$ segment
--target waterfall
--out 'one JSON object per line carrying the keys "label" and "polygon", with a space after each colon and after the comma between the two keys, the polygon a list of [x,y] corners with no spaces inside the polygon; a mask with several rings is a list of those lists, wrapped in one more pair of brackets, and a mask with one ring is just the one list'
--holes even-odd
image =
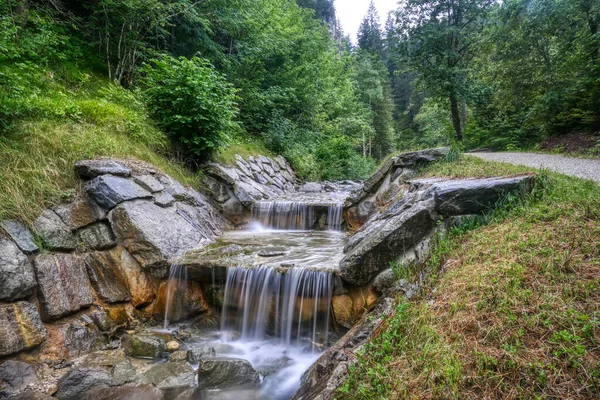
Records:
{"label": "waterfall", "polygon": [[306,339],[310,343],[312,351],[316,351],[320,344],[324,345],[327,340],[329,325],[329,318],[334,275],[328,271],[319,271],[300,268],[279,269],[266,267],[248,268],[237,267],[228,269],[222,315],[222,332],[234,330],[240,333],[242,339],[253,340],[260,340],[270,336],[278,337],[286,346]]}
{"label": "waterfall", "polygon": [[[164,329],[168,329],[169,325],[169,317],[176,317],[173,319],[178,319],[178,310],[182,310],[184,306],[183,302],[186,300],[182,294],[186,293],[188,278],[188,268],[177,265],[173,265],[171,266],[167,284],[165,304]],[[174,315],[169,315],[170,310]]]}
{"label": "waterfall", "polygon": [[[309,230],[323,228],[322,224],[326,221],[326,228],[329,230],[341,230],[343,205],[341,203],[321,204],[309,204],[301,202],[287,201],[263,201],[252,204],[252,220],[258,222],[263,226],[270,228],[284,230]],[[326,217],[322,223],[320,218]]]}

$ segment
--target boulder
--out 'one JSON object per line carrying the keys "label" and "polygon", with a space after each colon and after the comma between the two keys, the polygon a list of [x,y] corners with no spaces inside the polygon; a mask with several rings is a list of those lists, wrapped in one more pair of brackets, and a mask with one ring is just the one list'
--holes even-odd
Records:
{"label": "boulder", "polygon": [[190,196],[188,192],[184,186],[176,180],[171,177],[167,175],[158,175],[159,182],[163,184],[165,188],[164,191],[170,195],[177,200],[182,201],[189,200]]}
{"label": "boulder", "polygon": [[45,328],[41,321],[37,308],[33,304],[26,302],[17,302],[8,304],[0,304],[0,344],[0,357],[15,353],[38,346],[46,337],[47,333]]}
{"label": "boulder", "polygon": [[166,342],[160,337],[148,334],[130,334],[122,337],[122,346],[126,355],[131,357],[142,358],[160,358],[162,354],[166,351]]}
{"label": "boulder", "polygon": [[55,396],[61,400],[79,400],[83,394],[92,389],[109,387],[114,384],[110,372],[106,369],[97,367],[93,368],[87,367],[78,367],[71,370],[58,381],[58,390]]}
{"label": "boulder", "polygon": [[186,362],[170,362],[155,364],[147,371],[135,379],[138,383],[152,384],[161,389],[192,386],[195,381],[195,375],[194,370],[190,364]]}
{"label": "boulder", "polygon": [[24,391],[28,385],[32,385],[38,383],[38,378],[35,369],[31,364],[20,361],[12,360],[8,360],[0,364],[0,397],[4,397]]}
{"label": "boulder", "polygon": [[133,178],[134,182],[136,183],[144,189],[152,193],[163,191],[166,187],[152,175],[147,174],[145,175],[140,175]]}
{"label": "boulder", "polygon": [[427,149],[418,151],[403,153],[396,156],[392,158],[395,166],[408,167],[413,167],[423,165],[443,159],[449,153],[450,149],[446,147],[447,148],[441,148]]}
{"label": "boulder", "polygon": [[85,256],[85,262],[90,280],[99,297],[103,300],[109,303],[115,303],[129,301],[131,297],[130,296],[126,275],[121,268],[121,254],[117,251],[107,252],[96,252],[90,253]]}
{"label": "boulder", "polygon": [[92,179],[99,176],[108,174],[116,176],[127,177],[131,176],[131,169],[125,165],[114,160],[106,159],[99,159],[97,160],[84,160],[76,162],[75,167],[76,171],[81,178],[86,179]]}
{"label": "boulder", "polygon": [[198,282],[183,280],[178,282],[176,278],[172,278],[167,281],[162,282],[158,290],[157,298],[153,309],[154,319],[161,322],[165,317],[165,313],[168,304],[168,310],[167,317],[169,322],[175,322],[187,319],[210,310],[210,306],[207,303],[202,288]]}
{"label": "boulder", "polygon": [[88,391],[82,396],[81,395],[80,400],[164,400],[164,395],[162,391],[156,387],[150,384],[128,384],[123,386],[95,388]]}
{"label": "boulder", "polygon": [[349,329],[353,326],[355,322],[354,309],[354,305],[352,297],[346,294],[335,296],[332,299],[332,313],[336,324],[345,328]]}
{"label": "boulder", "polygon": [[162,208],[151,202],[138,200],[121,204],[112,211],[110,215],[112,226],[117,236],[122,242],[131,255],[136,259],[143,268],[166,268],[169,264],[167,260],[174,258],[190,250],[202,248],[211,242],[215,235],[206,224],[195,223],[184,216],[175,208]]}
{"label": "boulder", "polygon": [[97,352],[89,354],[82,362],[81,366],[88,368],[101,368],[106,369],[111,373],[114,384],[121,385],[132,381],[136,375],[136,370],[129,359],[123,356],[113,354],[104,352]]}
{"label": "boulder", "polygon": [[74,318],[64,322],[59,322],[56,326],[56,330],[58,334],[57,340],[61,346],[65,348],[70,357],[77,357],[86,354],[99,348],[106,340],[96,325],[88,318],[83,319]]}
{"label": "boulder", "polygon": [[12,241],[6,239],[0,236],[0,300],[8,301],[12,301],[24,298],[33,294],[36,284],[32,265],[27,258]]}
{"label": "boulder", "polygon": [[63,251],[71,251],[75,249],[77,243],[69,228],[53,210],[45,210],[33,223],[33,227],[37,234],[43,239],[45,244],[49,249]]}
{"label": "boulder", "polygon": [[39,249],[30,231],[24,225],[17,221],[11,220],[5,220],[1,221],[0,225],[7,233],[23,253],[27,254],[31,254],[36,253]]}
{"label": "boulder", "polygon": [[216,351],[214,347],[196,347],[187,351],[187,360],[192,363],[199,363],[201,359],[209,357],[216,357]]}
{"label": "boulder", "polygon": [[375,279],[373,283],[373,287],[377,292],[381,293],[385,292],[389,288],[393,287],[396,281],[396,277],[394,272],[391,268],[385,270],[378,275]]}
{"label": "boulder", "polygon": [[92,290],[83,260],[80,256],[68,254],[42,254],[35,259],[34,267],[39,287],[39,296],[44,318],[48,320],[53,320],[75,312],[92,304],[93,298]]}
{"label": "boulder", "polygon": [[321,183],[317,182],[308,182],[301,186],[299,189],[300,192],[309,193],[318,193],[323,191],[323,186]]}
{"label": "boulder", "polygon": [[106,217],[106,212],[93,202],[87,197],[87,196],[76,199],[74,202],[66,204],[61,204],[53,208],[54,211],[71,230],[79,229],[92,224]]}
{"label": "boulder", "polygon": [[454,180],[433,184],[433,190],[435,193],[436,209],[439,213],[446,216],[453,215],[457,215],[476,214],[488,210],[508,195],[522,195],[531,188],[533,181],[533,176],[522,176],[518,177],[481,179]]}
{"label": "boulder", "polygon": [[248,360],[223,357],[215,357],[213,358],[204,358],[200,359],[198,371],[198,387],[206,389],[221,389],[249,384],[258,384],[260,381],[260,376],[254,369]]}
{"label": "boulder", "polygon": [[121,268],[126,278],[131,298],[131,302],[134,307],[142,306],[150,303],[155,299],[154,287],[150,279],[147,277],[139,263],[124,249],[121,250]]}
{"label": "boulder", "polygon": [[129,326],[131,319],[129,312],[129,304],[121,304],[119,305],[107,306],[90,314],[90,316],[102,333],[110,334],[120,328],[125,328]]}
{"label": "boulder", "polygon": [[77,233],[79,239],[86,248],[94,250],[103,250],[108,249],[116,245],[115,237],[109,225],[104,222],[99,222],[81,229]]}
{"label": "boulder", "polygon": [[172,206],[175,202],[175,199],[171,194],[164,192],[155,196],[154,201],[155,204],[159,206],[164,208]]}
{"label": "boulder", "polygon": [[121,203],[132,200],[137,199],[152,198],[151,193],[147,191],[132,181],[128,179],[112,176],[99,176],[86,184],[86,191],[95,202],[102,207],[109,210]]}
{"label": "boulder", "polygon": [[[370,232],[360,242],[350,249],[340,263],[340,275],[344,281],[357,286],[362,286],[370,281],[383,269],[387,267],[389,263],[399,258],[404,252],[423,238],[435,227],[437,217],[434,210],[434,200],[418,202],[407,210],[384,220],[371,221],[364,230]],[[377,229],[368,229],[369,224],[375,225]]]}

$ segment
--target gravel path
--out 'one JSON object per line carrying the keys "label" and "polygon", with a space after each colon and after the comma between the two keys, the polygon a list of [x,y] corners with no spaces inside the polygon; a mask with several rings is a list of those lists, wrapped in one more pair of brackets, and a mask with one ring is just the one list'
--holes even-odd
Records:
{"label": "gravel path", "polygon": [[575,158],[563,156],[531,153],[470,153],[468,154],[485,160],[510,163],[517,165],[522,165],[537,168],[544,168],[568,175],[591,180],[600,183],[600,160]]}

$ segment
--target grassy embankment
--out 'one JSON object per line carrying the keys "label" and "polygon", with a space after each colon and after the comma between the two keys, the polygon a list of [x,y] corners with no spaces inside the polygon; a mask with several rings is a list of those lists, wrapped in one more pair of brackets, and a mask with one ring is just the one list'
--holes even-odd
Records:
{"label": "grassy embankment", "polygon": [[[485,226],[472,225],[454,230],[439,241],[426,266],[432,271],[419,298],[410,302],[398,298],[394,315],[379,329],[376,339],[367,346],[336,397],[340,399],[433,398],[472,399],[599,398],[600,388],[600,186],[588,181],[542,172],[532,196],[524,201],[507,199],[506,204],[491,214]],[[531,169],[495,163],[488,163],[468,156],[456,162],[435,164],[422,172],[425,176],[480,177],[527,172]]]}

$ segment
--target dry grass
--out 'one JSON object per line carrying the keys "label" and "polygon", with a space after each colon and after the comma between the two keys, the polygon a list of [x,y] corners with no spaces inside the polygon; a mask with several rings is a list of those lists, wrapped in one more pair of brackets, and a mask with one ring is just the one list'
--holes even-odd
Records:
{"label": "dry grass", "polygon": [[[600,188],[596,184],[551,173],[547,178],[547,188],[525,203],[508,205],[492,215],[490,225],[470,231],[457,231],[441,240],[429,263],[434,270],[420,299],[409,304],[400,299],[396,313],[380,331],[377,339],[369,345],[340,392],[339,398],[374,398],[531,399],[535,398],[590,399],[600,397]],[[427,169],[424,174],[458,177],[498,175],[527,172],[527,169],[465,158],[455,163],[438,164]]]}

